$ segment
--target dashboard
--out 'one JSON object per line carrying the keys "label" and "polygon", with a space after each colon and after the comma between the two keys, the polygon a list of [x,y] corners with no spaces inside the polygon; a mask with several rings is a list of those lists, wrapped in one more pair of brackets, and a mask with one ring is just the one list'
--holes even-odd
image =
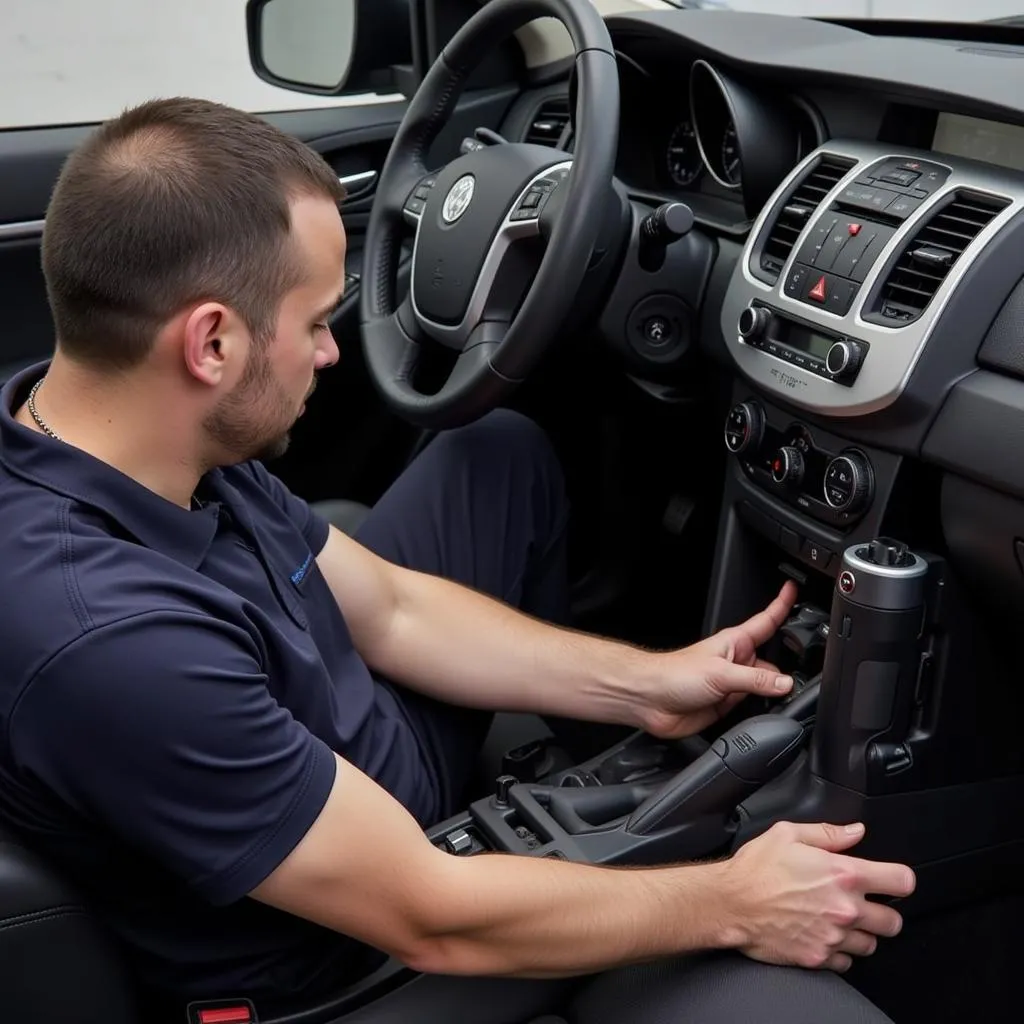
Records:
{"label": "dashboard", "polygon": [[[692,344],[645,360],[637,343],[628,352],[631,374],[653,381],[679,381],[692,374],[694,348],[732,374],[737,404],[725,425],[725,442],[744,480],[755,485],[744,502],[797,511],[815,550],[841,547],[844,535],[866,517],[890,515],[880,503],[901,459],[940,474],[942,528],[992,593],[1024,610],[1024,464],[1012,453],[1024,440],[1024,100],[1018,83],[1024,43],[993,45],[883,34],[886,30],[736,12],[679,11],[629,14],[607,19],[619,66],[620,102],[616,176],[639,210],[680,201],[692,209],[697,232],[710,241],[688,274],[685,256],[652,285],[693,312]],[[530,114],[540,116],[561,102],[560,143],[571,149],[574,80],[538,91]]]}

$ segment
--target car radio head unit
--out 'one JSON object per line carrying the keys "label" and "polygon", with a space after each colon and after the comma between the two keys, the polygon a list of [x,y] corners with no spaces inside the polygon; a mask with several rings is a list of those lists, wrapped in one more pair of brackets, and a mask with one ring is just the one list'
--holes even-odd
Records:
{"label": "car radio head unit", "polygon": [[793,366],[848,387],[854,383],[868,353],[869,345],[857,339],[803,322],[773,309],[764,303],[754,302],[740,313],[737,330],[742,343],[774,357]]}

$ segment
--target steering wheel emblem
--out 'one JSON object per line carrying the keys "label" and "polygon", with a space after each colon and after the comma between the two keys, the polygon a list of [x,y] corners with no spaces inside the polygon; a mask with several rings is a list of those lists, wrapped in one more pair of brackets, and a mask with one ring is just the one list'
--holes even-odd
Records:
{"label": "steering wheel emblem", "polygon": [[475,189],[475,179],[473,175],[467,174],[457,180],[448,193],[444,201],[442,209],[442,217],[445,223],[452,224],[462,217],[471,203]]}

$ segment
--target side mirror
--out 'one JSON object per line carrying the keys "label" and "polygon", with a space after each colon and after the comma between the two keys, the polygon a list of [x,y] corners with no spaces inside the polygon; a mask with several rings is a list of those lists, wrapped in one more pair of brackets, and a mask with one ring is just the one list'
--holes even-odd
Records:
{"label": "side mirror", "polygon": [[320,95],[338,95],[361,92],[387,92],[393,88],[396,67],[412,62],[409,0],[248,0],[246,10],[249,55],[255,73],[266,82],[289,90]]}

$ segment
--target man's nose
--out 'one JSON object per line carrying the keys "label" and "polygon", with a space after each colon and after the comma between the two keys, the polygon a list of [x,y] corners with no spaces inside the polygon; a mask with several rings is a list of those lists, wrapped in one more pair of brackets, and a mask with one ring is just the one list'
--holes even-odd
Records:
{"label": "man's nose", "polygon": [[317,353],[316,362],[316,366],[317,370],[325,369],[334,365],[339,361],[340,356],[340,352],[332,331],[328,330],[324,335],[324,343]]}

